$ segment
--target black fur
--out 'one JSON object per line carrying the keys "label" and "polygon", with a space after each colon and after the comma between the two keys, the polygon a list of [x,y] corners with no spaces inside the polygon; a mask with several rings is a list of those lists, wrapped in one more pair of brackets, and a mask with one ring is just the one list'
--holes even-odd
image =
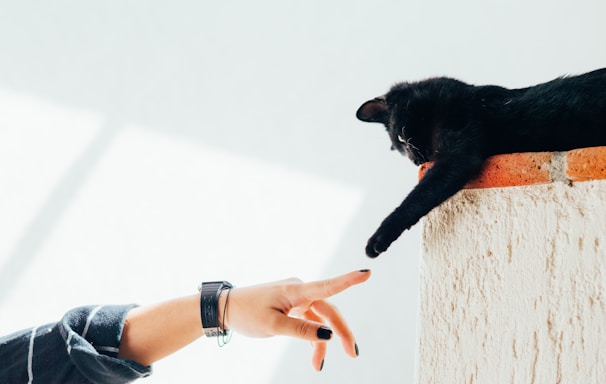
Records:
{"label": "black fur", "polygon": [[446,77],[434,78],[418,82],[395,84],[386,95],[365,102],[357,111],[357,119],[368,122],[378,122],[384,124],[391,140],[392,148],[406,155],[417,165],[430,161],[435,162],[423,178],[399,206],[387,217],[369,240],[366,249],[367,256],[375,257],[386,250],[392,242],[434,208],[452,196],[480,172],[484,159],[495,154],[522,152],[563,151],[575,148],[606,145],[606,68],[573,77],[562,77],[549,82],[522,89],[509,89],[497,86],[474,86]]}

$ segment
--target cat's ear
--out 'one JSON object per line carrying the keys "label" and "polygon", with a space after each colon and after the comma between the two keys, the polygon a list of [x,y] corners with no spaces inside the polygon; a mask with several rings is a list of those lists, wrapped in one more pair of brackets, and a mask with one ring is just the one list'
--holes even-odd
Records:
{"label": "cat's ear", "polygon": [[366,122],[375,122],[386,123],[389,117],[388,111],[388,107],[386,102],[385,97],[381,96],[366,102],[357,110],[356,117],[360,120]]}

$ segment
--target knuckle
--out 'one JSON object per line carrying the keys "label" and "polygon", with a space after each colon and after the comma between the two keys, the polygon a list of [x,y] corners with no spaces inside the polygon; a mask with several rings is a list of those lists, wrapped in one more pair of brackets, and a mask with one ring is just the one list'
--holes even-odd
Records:
{"label": "knuckle", "polygon": [[296,295],[299,291],[301,283],[303,282],[299,279],[295,278],[292,278],[287,280],[286,284],[282,285],[281,289],[282,287],[283,294],[287,296],[287,297],[291,297],[292,295]]}
{"label": "knuckle", "polygon": [[308,335],[312,328],[312,325],[309,323],[304,321],[300,321],[296,328],[296,334],[299,336],[304,337]]}

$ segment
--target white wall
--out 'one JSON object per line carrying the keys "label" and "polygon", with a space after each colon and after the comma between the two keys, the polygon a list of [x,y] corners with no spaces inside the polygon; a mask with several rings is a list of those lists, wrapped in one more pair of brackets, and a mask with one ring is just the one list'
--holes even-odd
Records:
{"label": "white wall", "polygon": [[430,214],[424,225],[421,269],[420,324],[417,383],[603,383],[606,379],[606,365],[603,358],[606,332],[606,271],[604,243],[606,223],[605,210],[606,180],[567,184],[559,182],[522,187],[464,190]]}
{"label": "white wall", "polygon": [[[469,1],[349,1],[163,2],[153,1],[55,2],[49,3],[3,2],[0,17],[0,333],[55,319],[74,305],[102,302],[149,302],[192,292],[200,280],[222,278],[243,285],[295,275],[310,280],[369,266],[375,273],[370,282],[334,299],[349,320],[358,338],[361,358],[352,362],[333,344],[321,375],[310,370],[308,345],[298,341],[234,339],[228,347],[217,351],[213,341],[200,341],[178,355],[159,363],[150,382],[186,382],[211,377],[227,382],[282,383],[287,376],[292,383],[378,382],[409,382],[413,378],[420,227],[406,234],[379,260],[368,261],[362,253],[367,238],[416,182],[416,168],[392,152],[382,128],[357,122],[353,116],[360,103],[386,90],[393,82],[445,74],[471,82],[521,86],[606,65],[605,3],[598,1],[513,1],[503,2]],[[200,361],[207,361],[211,371],[200,372]]]}

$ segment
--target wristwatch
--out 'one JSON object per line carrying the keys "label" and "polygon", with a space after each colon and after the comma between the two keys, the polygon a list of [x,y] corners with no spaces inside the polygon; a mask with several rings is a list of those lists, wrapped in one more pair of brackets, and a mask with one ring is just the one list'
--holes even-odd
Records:
{"label": "wristwatch", "polygon": [[201,293],[200,298],[200,306],[201,320],[204,333],[206,337],[225,336],[229,334],[230,330],[225,330],[219,320],[218,303],[220,295],[223,290],[233,288],[232,284],[226,281],[216,281],[214,282],[204,282],[200,284],[199,289]]}

